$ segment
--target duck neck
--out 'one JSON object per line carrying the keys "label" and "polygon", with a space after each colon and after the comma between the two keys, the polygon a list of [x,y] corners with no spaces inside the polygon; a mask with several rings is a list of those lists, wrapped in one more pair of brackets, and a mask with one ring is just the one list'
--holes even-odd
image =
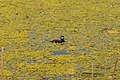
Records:
{"label": "duck neck", "polygon": [[65,42],[65,40],[63,39],[60,40],[63,42]]}

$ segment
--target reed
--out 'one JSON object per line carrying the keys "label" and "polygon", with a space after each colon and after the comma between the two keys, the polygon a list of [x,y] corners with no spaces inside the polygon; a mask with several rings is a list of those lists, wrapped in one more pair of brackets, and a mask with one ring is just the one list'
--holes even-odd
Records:
{"label": "reed", "polygon": [[1,72],[2,80],[4,80],[4,47],[2,47],[1,56]]}

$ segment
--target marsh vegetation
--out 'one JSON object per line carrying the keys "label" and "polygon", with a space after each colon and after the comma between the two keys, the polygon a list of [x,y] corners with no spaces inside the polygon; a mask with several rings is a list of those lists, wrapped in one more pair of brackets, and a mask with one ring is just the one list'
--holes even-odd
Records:
{"label": "marsh vegetation", "polygon": [[[118,0],[60,0],[0,0],[0,48],[5,47],[4,54],[4,78],[7,80],[66,80],[64,79],[72,80],[87,80],[91,79],[98,80],[120,80],[120,8],[120,1]],[[66,36],[65,37],[65,43],[57,44],[48,42],[48,40],[57,39],[62,35]],[[0,71],[0,77],[2,74]],[[0,55],[1,58],[1,52]]]}

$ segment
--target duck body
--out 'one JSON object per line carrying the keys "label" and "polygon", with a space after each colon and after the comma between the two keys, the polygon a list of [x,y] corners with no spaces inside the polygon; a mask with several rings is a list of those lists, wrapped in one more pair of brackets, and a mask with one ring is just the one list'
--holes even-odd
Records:
{"label": "duck body", "polygon": [[53,40],[49,42],[56,43],[62,43],[66,41],[58,40]]}
{"label": "duck body", "polygon": [[58,39],[50,41],[50,42],[55,43],[61,43],[65,42],[64,37],[65,36],[61,36],[59,41],[59,39]]}

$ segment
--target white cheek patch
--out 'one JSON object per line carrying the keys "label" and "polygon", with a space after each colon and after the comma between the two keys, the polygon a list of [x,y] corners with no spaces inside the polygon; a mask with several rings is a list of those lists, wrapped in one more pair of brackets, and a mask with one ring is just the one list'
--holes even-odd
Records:
{"label": "white cheek patch", "polygon": [[61,37],[61,39],[64,39],[64,37]]}

